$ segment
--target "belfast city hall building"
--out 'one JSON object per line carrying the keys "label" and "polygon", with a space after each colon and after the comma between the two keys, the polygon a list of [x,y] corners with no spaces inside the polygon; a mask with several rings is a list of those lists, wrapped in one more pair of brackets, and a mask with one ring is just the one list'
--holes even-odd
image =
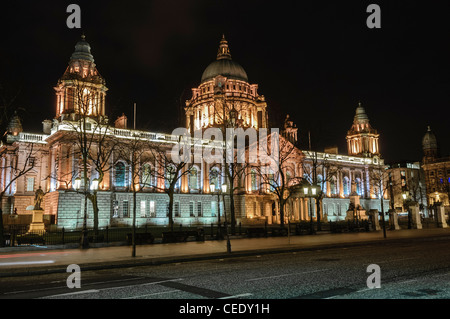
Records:
{"label": "belfast city hall building", "polygon": [[[268,134],[289,146],[289,151],[279,147],[278,171],[262,175],[259,164],[219,165],[200,158],[179,167],[164,156],[183,140],[180,135],[130,129],[125,115],[112,121],[108,118],[105,103],[108,91],[105,80],[98,71],[88,43],[83,35],[70,58],[67,68],[55,86],[55,117],[50,120],[42,119],[43,129],[42,134],[28,133],[17,115],[11,119],[1,146],[2,150],[0,178],[0,187],[4,194],[1,202],[3,214],[30,215],[35,207],[35,198],[38,190],[44,194],[41,206],[46,220],[57,228],[80,229],[83,225],[85,211],[89,228],[96,222],[99,227],[131,225],[135,208],[137,226],[150,225],[168,225],[170,217],[175,225],[209,225],[217,222],[218,217],[233,210],[235,221],[243,225],[260,223],[277,224],[293,221],[321,220],[326,221],[345,220],[356,208],[361,216],[367,216],[370,210],[388,211],[389,203],[384,180],[374,176],[386,168],[378,147],[379,134],[371,125],[362,104],[355,105],[355,115],[347,136],[347,153],[341,154],[333,147],[320,152],[298,148],[297,127],[288,115],[278,134]],[[185,105],[185,130],[196,144],[205,149],[224,145],[206,134],[196,135],[211,128],[221,129],[230,124],[247,132],[273,132],[268,125],[268,113],[270,106],[258,91],[258,85],[250,83],[243,67],[233,60],[226,39],[222,36],[216,58],[204,71],[199,86],[192,89],[192,95]],[[303,190],[306,185],[316,185],[316,197],[309,196]],[[95,193],[98,211],[94,212],[92,199],[85,201],[86,195]],[[124,152],[122,145],[131,145],[138,141],[141,146]],[[231,168],[240,167],[233,179],[225,172]],[[229,185],[226,194],[218,195],[223,184]],[[283,152],[290,153],[283,157]]]}

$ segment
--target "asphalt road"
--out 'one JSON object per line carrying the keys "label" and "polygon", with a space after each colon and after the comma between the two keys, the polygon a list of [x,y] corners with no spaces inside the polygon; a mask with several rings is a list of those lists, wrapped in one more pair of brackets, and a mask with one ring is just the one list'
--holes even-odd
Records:
{"label": "asphalt road", "polygon": [[[363,246],[295,252],[161,265],[91,271],[81,271],[80,278],[81,288],[67,288],[67,278],[72,274],[60,273],[32,276],[0,278],[0,299],[25,299],[33,298],[56,299],[160,299],[169,300],[241,299],[264,300],[299,299],[450,299],[450,242],[447,238],[435,240],[397,243],[393,242]],[[368,277],[376,274],[368,271],[368,265],[379,265],[380,272],[379,281],[381,288],[368,288],[367,283]]]}

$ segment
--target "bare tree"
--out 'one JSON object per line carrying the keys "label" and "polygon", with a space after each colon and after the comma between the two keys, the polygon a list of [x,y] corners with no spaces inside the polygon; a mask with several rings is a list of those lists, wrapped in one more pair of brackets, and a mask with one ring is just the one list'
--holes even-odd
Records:
{"label": "bare tree", "polygon": [[396,186],[394,184],[390,185],[389,178],[389,173],[386,166],[379,164],[372,168],[369,172],[369,183],[373,191],[373,197],[379,197],[380,201],[381,209],[381,216],[383,231],[383,235],[386,239],[386,231],[384,205],[384,198],[388,193],[391,186],[394,187]]}
{"label": "bare tree", "polygon": [[303,174],[306,179],[310,184],[319,186],[317,195],[316,196],[317,228],[317,230],[321,231],[321,225],[320,221],[322,212],[322,206],[323,200],[326,196],[326,188],[327,182],[332,182],[337,175],[340,170],[340,167],[331,163],[326,155],[322,153],[322,156],[319,156],[319,153],[315,151],[303,151],[306,157],[302,160]]}
{"label": "bare tree", "polygon": [[[281,227],[284,227],[285,211],[285,206],[292,194],[289,190],[290,186],[299,182],[301,178],[295,175],[295,171],[291,177],[288,173],[289,168],[290,169],[292,164],[300,158],[301,154],[297,147],[289,141],[277,133],[272,133],[267,136],[267,146],[270,146],[270,152],[268,147],[260,147],[260,152],[264,151],[267,158],[273,159],[268,163],[261,163],[261,165],[255,167],[261,179],[261,185],[266,187],[269,192],[275,195],[278,201],[279,205],[280,221]],[[265,141],[260,139],[260,143]],[[274,144],[278,145],[278,147],[274,147]]]}
{"label": "bare tree", "polygon": [[141,191],[148,183],[151,176],[150,174],[146,174],[144,164],[150,159],[145,157],[146,153],[148,153],[148,145],[145,139],[142,139],[140,134],[134,130],[130,139],[124,139],[121,143],[117,145],[116,150],[117,157],[127,163],[130,173],[131,180],[129,181],[130,189],[133,195],[133,210],[132,233],[132,257],[136,257],[136,233],[137,193]]}
{"label": "bare tree", "polygon": [[[2,204],[4,195],[16,181],[23,176],[24,176],[34,168],[35,164],[35,159],[38,154],[41,150],[36,150],[36,147],[34,143],[26,143],[24,148],[25,150],[22,163],[19,164],[18,145],[6,146],[5,144],[0,150],[0,158],[3,158],[7,156],[7,154],[12,154],[9,156],[10,160],[8,162],[5,158],[5,165],[0,166],[0,171],[8,171],[10,176],[9,180],[3,183],[3,187],[0,192],[0,207]],[[4,235],[2,210],[0,208],[0,247],[4,247],[4,242],[3,237]]]}
{"label": "bare tree", "polygon": [[[156,183],[155,188],[156,190],[165,192],[169,197],[168,211],[169,225],[170,230],[173,231],[174,225],[173,214],[174,198],[174,194],[179,191],[182,177],[188,175],[190,171],[189,166],[191,153],[183,153],[183,148],[172,148],[173,144],[157,144],[152,142],[151,144],[148,144],[148,151],[152,154],[151,157],[154,158],[156,168],[152,172],[155,179],[164,181],[163,185]],[[178,139],[178,146],[188,142],[181,134]]]}

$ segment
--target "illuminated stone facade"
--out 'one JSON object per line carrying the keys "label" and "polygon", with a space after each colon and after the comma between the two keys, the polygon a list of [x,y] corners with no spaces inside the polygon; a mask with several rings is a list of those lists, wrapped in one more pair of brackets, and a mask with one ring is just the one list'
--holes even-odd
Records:
{"label": "illuminated stone facade", "polygon": [[439,202],[445,206],[447,212],[450,211],[450,204],[449,200],[450,192],[450,157],[441,157],[437,139],[430,127],[429,126],[422,140],[422,146],[424,155],[422,162],[422,167],[425,173],[425,177],[428,201],[429,206]]}
{"label": "illuminated stone facade", "polygon": [[[0,185],[3,191],[12,175],[10,162],[22,164],[30,158],[26,150],[33,146],[33,163],[29,172],[14,182],[6,191],[2,205],[4,214],[11,214],[16,207],[18,214],[28,214],[37,188],[41,187],[46,194],[43,205],[47,219],[52,220],[56,227],[69,229],[82,228],[84,209],[83,195],[75,189],[75,180],[80,177],[80,156],[73,140],[73,133],[82,114],[88,115],[84,124],[88,131],[99,124],[106,129],[107,139],[130,139],[137,134],[151,144],[163,144],[172,147],[178,140],[178,136],[127,129],[125,116],[118,119],[113,126],[109,126],[105,104],[107,88],[106,83],[97,70],[89,45],[83,37],[77,44],[68,66],[55,88],[56,100],[55,119],[43,121],[43,134],[32,134],[23,132],[17,119],[10,126],[6,140],[2,147],[3,152]],[[216,127],[221,129],[233,109],[237,112],[239,126],[244,129],[253,128],[257,130],[268,127],[268,106],[263,95],[258,95],[258,84],[250,84],[245,70],[232,59],[228,43],[223,36],[220,42],[217,58],[205,69],[199,86],[192,89],[192,98],[186,102],[185,112],[186,126],[190,133]],[[325,195],[320,213],[329,220],[344,220],[350,203],[349,197],[356,194],[365,210],[380,209],[380,195],[370,182],[370,172],[376,168],[384,165],[378,150],[378,134],[370,126],[364,111],[359,105],[352,128],[347,137],[349,148],[348,155],[341,155],[336,152],[316,152],[318,159],[339,168],[339,173],[322,185]],[[230,200],[225,198],[225,204],[210,192],[210,184],[221,185],[224,179],[223,168],[202,161],[189,166],[190,174],[183,175],[177,185],[174,200],[174,224],[192,225],[197,224],[209,225],[218,221],[218,209],[223,217],[224,209],[230,211]],[[115,154],[110,158],[112,169],[105,174],[98,190],[99,227],[131,225],[133,207],[132,194],[130,190],[130,166]],[[236,181],[235,206],[237,223],[281,223],[277,200],[252,167],[247,167],[242,177]],[[159,176],[143,186],[137,197],[137,225],[168,225],[167,211],[168,197],[163,191],[166,181]],[[292,186],[295,180],[304,177],[305,171],[311,161],[311,153],[296,148],[293,156],[282,169]],[[293,195],[286,207],[285,219],[289,217],[293,221],[310,220],[309,200]],[[288,116],[280,132],[280,138],[296,145],[298,128]],[[91,183],[99,176],[90,162],[87,177]],[[87,217],[89,228],[93,223],[92,204],[88,201]],[[156,162],[148,162],[149,169],[156,171],[161,169]],[[324,170],[320,178],[325,178],[328,172]],[[212,141],[202,141],[203,145],[209,145]],[[211,174],[214,169],[218,174]]]}

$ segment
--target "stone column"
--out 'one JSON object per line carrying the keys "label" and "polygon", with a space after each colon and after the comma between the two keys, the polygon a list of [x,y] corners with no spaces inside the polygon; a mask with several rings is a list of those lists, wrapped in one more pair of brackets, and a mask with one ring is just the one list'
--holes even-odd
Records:
{"label": "stone column", "polygon": [[421,218],[420,219],[419,207],[418,203],[414,202],[411,202],[409,205],[409,210],[411,211],[412,227],[414,229],[422,229]]}
{"label": "stone column", "polygon": [[381,228],[379,222],[379,214],[377,209],[371,209],[369,212],[370,218],[371,216],[372,226],[376,231],[381,230]]}
{"label": "stone column", "polygon": [[436,217],[437,223],[439,228],[446,228],[448,227],[447,223],[445,219],[445,209],[442,203],[437,203],[435,204],[436,208]]}
{"label": "stone column", "polygon": [[389,212],[389,219],[390,229],[393,230],[399,230],[400,228],[398,222],[398,216],[397,212],[393,209],[390,209]]}

